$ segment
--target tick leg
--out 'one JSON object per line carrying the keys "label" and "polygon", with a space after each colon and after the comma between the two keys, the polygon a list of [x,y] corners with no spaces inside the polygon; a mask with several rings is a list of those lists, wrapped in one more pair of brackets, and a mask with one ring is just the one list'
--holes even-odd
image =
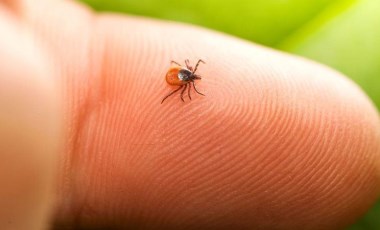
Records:
{"label": "tick leg", "polygon": [[186,59],[185,62],[187,68],[191,71],[192,71],[192,67],[191,67],[188,59]]}
{"label": "tick leg", "polygon": [[189,85],[188,92],[188,96],[190,100],[192,100],[191,95],[191,85],[189,82],[188,87]]}
{"label": "tick leg", "polygon": [[170,96],[181,89],[183,86],[182,84],[180,87],[173,91],[163,98],[162,102],[161,103],[161,104]]}
{"label": "tick leg", "polygon": [[185,86],[182,91],[181,94],[181,99],[184,103],[184,100],[183,95],[187,87],[187,84],[183,85]]}
{"label": "tick leg", "polygon": [[196,89],[194,81],[192,82],[193,84],[194,90],[199,94],[205,96],[205,95],[201,93]]}
{"label": "tick leg", "polygon": [[172,65],[173,63],[179,66],[182,66],[177,62],[172,60],[171,63]]}
{"label": "tick leg", "polygon": [[193,73],[195,73],[201,61],[203,64],[206,64],[203,60],[199,59],[194,69]]}

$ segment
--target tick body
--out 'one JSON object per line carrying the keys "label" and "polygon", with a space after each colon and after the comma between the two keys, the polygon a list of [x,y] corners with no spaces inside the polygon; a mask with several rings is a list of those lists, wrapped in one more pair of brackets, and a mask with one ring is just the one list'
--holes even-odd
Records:
{"label": "tick body", "polygon": [[184,100],[183,96],[186,90],[187,89],[188,89],[187,93],[190,100],[191,100],[191,96],[190,94],[191,90],[191,86],[193,86],[194,90],[199,94],[205,96],[205,95],[199,92],[196,88],[194,80],[200,80],[201,76],[195,73],[200,63],[205,63],[203,60],[199,59],[194,69],[189,65],[189,60],[185,60],[186,67],[182,66],[178,63],[174,61],[171,61],[171,63],[176,65],[177,66],[172,66],[168,71],[166,75],[166,82],[170,85],[180,86],[175,90],[173,91],[163,98],[161,104],[170,96],[182,89],[180,96],[181,96],[181,100],[184,101]]}

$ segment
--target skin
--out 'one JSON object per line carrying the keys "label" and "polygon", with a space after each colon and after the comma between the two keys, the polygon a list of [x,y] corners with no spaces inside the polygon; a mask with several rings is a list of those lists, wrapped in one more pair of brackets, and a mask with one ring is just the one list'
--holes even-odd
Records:
{"label": "skin", "polygon": [[[99,15],[74,2],[53,0],[42,1],[0,1],[0,97],[2,109],[1,121],[0,200],[7,202],[0,204],[0,229],[43,229],[48,225],[55,229],[340,229],[352,223],[374,203],[379,194],[380,158],[380,125],[378,113],[364,93],[354,84],[339,73],[313,62],[269,49],[218,33],[187,25],[111,14]],[[208,62],[197,71],[203,76],[197,87],[208,96],[194,95],[193,100],[185,103],[174,97],[160,105],[161,98],[176,87],[167,85],[164,77],[170,65],[170,60],[182,60],[186,58],[193,62],[201,58]]]}

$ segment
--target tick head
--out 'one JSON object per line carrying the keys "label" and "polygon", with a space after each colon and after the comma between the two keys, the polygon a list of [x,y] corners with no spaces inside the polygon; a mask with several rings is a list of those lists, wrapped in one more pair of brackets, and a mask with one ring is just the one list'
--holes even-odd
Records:
{"label": "tick head", "polygon": [[201,76],[199,75],[194,74],[193,77],[194,75],[194,80],[201,80]]}

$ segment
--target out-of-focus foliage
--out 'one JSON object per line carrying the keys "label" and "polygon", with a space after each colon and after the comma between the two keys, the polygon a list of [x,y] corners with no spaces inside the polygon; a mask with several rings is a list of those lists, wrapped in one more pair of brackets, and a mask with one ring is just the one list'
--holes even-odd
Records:
{"label": "out-of-focus foliage", "polygon": [[118,11],[167,19],[192,23],[223,31],[244,38],[268,45],[274,45],[281,41],[295,30],[313,18],[328,5],[331,0],[268,0],[264,1],[260,0],[228,0],[224,1],[216,0],[184,0],[180,1],[176,0],[113,0],[109,1],[101,0],[84,0],[97,9],[102,10]]}
{"label": "out-of-focus foliage", "polygon": [[[326,64],[344,73],[360,85],[380,109],[380,0],[265,0],[184,0],[180,1],[176,0],[82,0],[97,10],[106,11],[114,11],[191,23],[200,25],[229,33],[249,40],[310,58]],[[353,226],[349,230],[380,229],[380,201],[364,218]]]}
{"label": "out-of-focus foliage", "polygon": [[340,4],[334,5],[320,14],[313,20],[283,41],[278,47],[285,50],[313,59],[326,64],[344,73],[359,84],[373,100],[380,109],[380,0],[362,0],[360,1],[353,1],[348,7],[342,8]]}

